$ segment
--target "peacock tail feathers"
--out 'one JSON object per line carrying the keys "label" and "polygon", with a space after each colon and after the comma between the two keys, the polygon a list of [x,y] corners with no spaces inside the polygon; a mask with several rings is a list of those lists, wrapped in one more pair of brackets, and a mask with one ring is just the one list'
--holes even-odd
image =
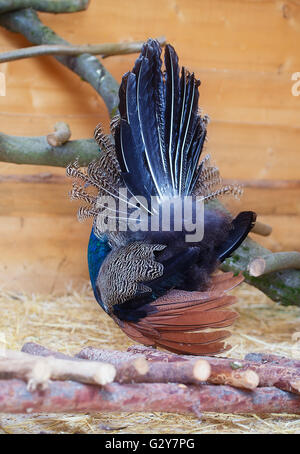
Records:
{"label": "peacock tail feathers", "polygon": [[[119,199],[118,191],[122,187],[127,188],[129,197],[145,197],[148,201],[151,196],[156,196],[162,201],[174,197],[190,195],[200,197],[207,201],[223,196],[231,195],[238,197],[242,192],[240,187],[232,185],[222,185],[218,168],[210,163],[210,156],[201,157],[206,137],[207,115],[202,116],[198,106],[200,81],[191,73],[184,68],[179,67],[177,54],[171,45],[166,45],[164,59],[164,70],[162,70],[161,48],[157,41],[149,39],[136,62],[132,71],[123,76],[119,92],[120,103],[119,107],[120,115],[116,115],[110,123],[111,136],[104,133],[100,124],[95,128],[94,137],[101,150],[99,158],[91,162],[85,171],[79,170],[78,161],[68,166],[67,175],[75,179],[70,195],[72,199],[82,199],[86,204],[78,209],[78,218],[82,220],[93,216],[96,233],[100,236],[107,230],[107,221],[102,213],[103,199],[107,195]],[[118,213],[122,225],[122,213]],[[120,236],[114,235],[116,240],[120,241]],[[144,210],[145,206],[141,205],[139,209]],[[111,212],[111,217],[117,215]]]}

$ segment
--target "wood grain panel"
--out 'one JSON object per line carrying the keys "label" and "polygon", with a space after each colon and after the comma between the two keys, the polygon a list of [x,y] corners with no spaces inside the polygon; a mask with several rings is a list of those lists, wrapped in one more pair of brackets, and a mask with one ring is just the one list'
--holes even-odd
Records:
{"label": "wood grain panel", "polygon": [[70,41],[76,42],[115,41],[127,39],[136,39],[143,40],[147,37],[165,35],[169,41],[174,43],[184,59],[194,65],[200,62],[202,68],[213,67],[219,69],[244,69],[252,71],[299,71],[300,56],[298,51],[300,15],[300,1],[289,0],[285,1],[271,0],[251,1],[239,0],[142,0],[112,1],[106,0],[92,0],[88,11],[71,16],[43,14],[45,22]]}
{"label": "wood grain panel", "polygon": [[9,216],[0,218],[0,248],[1,252],[0,271],[0,279],[1,285],[4,289],[20,291],[49,293],[58,291],[63,292],[67,290],[67,286],[73,284],[76,289],[87,283],[88,275],[86,252],[89,236],[90,227],[88,223],[82,224],[74,221],[74,217],[51,217],[47,216],[38,218]]}
{"label": "wood grain panel", "polygon": [[300,179],[300,128],[289,126],[273,126],[258,124],[251,124],[227,122],[217,122],[213,121],[209,124],[208,133],[208,140],[206,144],[206,151],[210,153],[218,166],[224,178],[243,179]]}

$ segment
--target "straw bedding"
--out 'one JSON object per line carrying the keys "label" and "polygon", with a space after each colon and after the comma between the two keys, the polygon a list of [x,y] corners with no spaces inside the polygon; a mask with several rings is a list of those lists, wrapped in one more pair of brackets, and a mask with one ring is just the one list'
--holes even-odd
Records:
{"label": "straw bedding", "polygon": [[[64,296],[13,293],[0,291],[0,308],[2,316],[0,320],[0,346],[19,350],[25,342],[37,342],[51,349],[73,355],[86,346],[123,350],[133,343],[117,327],[96,303],[88,285],[79,292],[67,287]],[[163,413],[122,413],[118,414],[99,413],[95,414],[72,414],[0,415],[0,433],[151,433],[155,434],[168,433],[300,433],[300,415],[275,414],[263,415],[228,415],[212,413],[204,413],[200,421],[197,417]],[[268,352],[300,359],[300,308],[291,306],[287,307],[281,306],[273,302],[260,292],[245,283],[232,292],[238,297],[238,303],[234,306],[241,316],[233,326],[230,342],[233,347],[226,355],[236,358],[243,358],[247,352]]]}

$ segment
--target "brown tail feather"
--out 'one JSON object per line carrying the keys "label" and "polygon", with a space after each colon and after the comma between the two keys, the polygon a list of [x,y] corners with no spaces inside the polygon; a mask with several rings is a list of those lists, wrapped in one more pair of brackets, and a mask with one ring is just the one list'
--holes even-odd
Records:
{"label": "brown tail feather", "polygon": [[236,299],[232,296],[227,295],[220,297],[216,297],[210,301],[205,302],[201,302],[201,306],[199,300],[190,301],[186,301],[181,303],[176,303],[158,307],[158,312],[152,313],[149,317],[154,320],[157,316],[161,317],[163,312],[163,316],[172,315],[178,315],[196,306],[198,310],[202,311],[206,311],[228,306],[234,303]]}
{"label": "brown tail feather", "polygon": [[215,343],[208,346],[200,346],[200,347],[196,344],[190,345],[192,344],[183,344],[175,343],[172,345],[160,344],[158,343],[155,345],[177,354],[196,355],[214,355],[225,351],[232,347],[228,346],[230,345],[225,346],[223,342],[219,343]]}
{"label": "brown tail feather", "polygon": [[219,282],[224,281],[233,277],[235,273],[231,272],[222,273],[224,272],[219,272],[216,274],[212,275],[210,279],[211,279],[211,283]]}
{"label": "brown tail feather", "polygon": [[[210,355],[219,353],[228,349],[222,341],[230,335],[229,331],[217,329],[231,325],[239,314],[226,308],[235,302],[235,297],[226,295],[227,292],[244,280],[242,275],[235,276],[231,273],[225,273],[221,275],[213,275],[210,288],[204,292],[191,292],[176,290],[171,291],[151,304],[154,310],[137,323],[116,321],[122,329],[133,340],[146,345],[157,346],[176,353],[198,355]],[[217,331],[210,331],[215,327]]]}
{"label": "brown tail feather", "polygon": [[159,336],[158,342],[167,341],[179,343],[204,345],[212,343],[218,341],[218,342],[227,338],[230,334],[230,332],[225,330],[220,331],[202,332],[183,332],[177,331],[161,332]]}

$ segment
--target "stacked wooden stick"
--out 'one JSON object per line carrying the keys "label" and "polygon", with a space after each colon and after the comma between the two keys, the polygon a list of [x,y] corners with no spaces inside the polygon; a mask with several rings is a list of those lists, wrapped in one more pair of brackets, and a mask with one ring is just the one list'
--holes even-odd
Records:
{"label": "stacked wooden stick", "polygon": [[242,360],[219,357],[197,357],[177,355],[141,346],[132,346],[126,351],[112,351],[88,347],[73,357],[49,350],[37,344],[27,343],[22,347],[22,352],[4,351],[0,357],[0,412],[12,413],[69,412],[88,412],[157,411],[199,415],[206,411],[224,413],[289,413],[300,414],[300,361],[274,355],[251,353]]}

